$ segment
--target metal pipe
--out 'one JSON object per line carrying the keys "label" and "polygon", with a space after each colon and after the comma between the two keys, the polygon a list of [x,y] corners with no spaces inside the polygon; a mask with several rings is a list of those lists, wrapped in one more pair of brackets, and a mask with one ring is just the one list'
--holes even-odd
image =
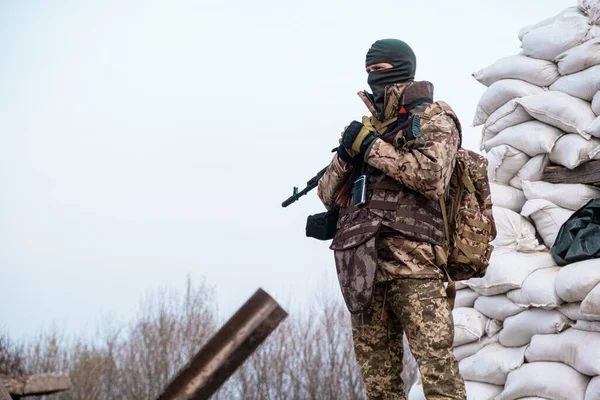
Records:
{"label": "metal pipe", "polygon": [[233,373],[275,329],[289,314],[270,296],[263,289],[259,289],[197,353],[186,366],[181,369],[166,387],[157,400],[200,400],[207,399],[215,393],[220,387]]}

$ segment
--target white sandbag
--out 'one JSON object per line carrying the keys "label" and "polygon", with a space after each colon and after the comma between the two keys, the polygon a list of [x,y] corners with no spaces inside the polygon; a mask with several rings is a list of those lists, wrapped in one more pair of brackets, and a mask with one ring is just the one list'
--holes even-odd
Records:
{"label": "white sandbag", "polygon": [[558,72],[562,75],[570,75],[584,70],[593,66],[600,65],[600,38],[596,38],[566,51],[555,58],[554,62],[558,63]]}
{"label": "white sandbag", "polygon": [[502,330],[503,326],[503,322],[494,319],[490,319],[486,325],[486,329],[485,329],[487,337],[493,337],[495,336]]}
{"label": "white sandbag", "polygon": [[599,116],[591,123],[589,127],[584,130],[584,134],[589,135],[595,137],[600,137],[600,116]]}
{"label": "white sandbag", "polygon": [[[583,300],[580,307],[580,310],[583,315],[589,317],[600,317],[600,283],[593,288]],[[597,261],[600,262],[600,260]]]}
{"label": "white sandbag", "polygon": [[528,82],[534,85],[542,87],[548,87],[558,79],[559,75],[556,64],[552,62],[532,58],[522,55],[513,55],[501,59],[489,66],[474,73],[473,77],[485,86],[489,86],[502,79],[516,79]]}
{"label": "white sandbag", "polygon": [[515,212],[520,213],[524,204],[527,201],[522,190],[507,185],[503,185],[490,182],[491,197],[493,205],[509,209]]}
{"label": "white sandbag", "polygon": [[544,250],[544,246],[540,244],[536,236],[535,228],[531,222],[519,214],[511,210],[493,205],[492,210],[497,232],[495,239],[491,243],[496,249],[500,247],[523,252],[539,251]]}
{"label": "white sandbag", "polygon": [[570,169],[573,169],[585,162],[589,161],[597,156],[600,152],[600,139],[594,138],[587,140],[577,134],[568,134],[562,136],[556,143],[552,151],[549,156],[549,158],[552,163],[564,166]]}
{"label": "white sandbag", "polygon": [[459,361],[471,356],[476,353],[483,348],[491,344],[498,342],[498,334],[491,337],[487,336],[482,337],[480,340],[463,345],[453,348],[453,352],[456,359]]}
{"label": "white sandbag", "polygon": [[556,277],[555,288],[558,295],[565,301],[570,303],[583,301],[587,295],[591,292],[600,281],[600,259],[593,259],[570,264],[562,267]]}
{"label": "white sandbag", "polygon": [[508,102],[493,113],[488,117],[482,130],[481,144],[480,149],[483,150],[483,143],[490,139],[505,129],[525,122],[533,120],[533,118],[521,105],[517,103],[516,98]]}
{"label": "white sandbag", "polygon": [[548,361],[552,361],[561,362],[572,367],[582,374],[591,376],[600,375],[600,333],[571,329],[555,335],[537,335],[533,336],[530,345],[525,354],[527,362]]}
{"label": "white sandbag", "polygon": [[[491,400],[502,391],[502,386],[493,385],[480,382],[465,381],[465,385],[467,397],[467,400]],[[418,383],[410,389],[408,400],[426,400],[423,389],[422,384]]]}
{"label": "white sandbag", "polygon": [[[600,0],[579,0],[578,5],[579,9],[583,11],[590,19],[592,23],[597,24],[600,22]],[[600,399],[600,395],[598,398]]]}
{"label": "white sandbag", "polygon": [[550,162],[548,154],[541,154],[530,159],[518,172],[510,181],[510,185],[518,189],[522,189],[522,183],[524,180],[531,181],[538,181],[542,179],[544,170],[549,163]]}
{"label": "white sandbag", "polygon": [[550,153],[556,141],[565,133],[559,129],[539,121],[529,121],[507,128],[490,139],[483,143],[484,150],[489,151],[495,147],[503,145],[508,145],[526,154],[531,158],[540,154]]}
{"label": "white sandbag", "polygon": [[587,139],[590,136],[584,133],[585,129],[589,127],[596,117],[592,110],[589,102],[579,99],[568,94],[557,91],[548,91],[542,93],[520,98],[517,101],[531,116],[540,121],[558,128],[563,131],[569,133],[577,133],[583,136]]}
{"label": "white sandbag", "polygon": [[573,6],[562,11],[558,14],[547,18],[537,23],[528,25],[521,28],[518,35],[520,41],[522,41],[524,36],[529,32],[540,27],[547,26],[553,24],[556,19],[565,14],[573,13],[580,14],[580,11],[585,11],[581,7]]}
{"label": "white sandbag", "polygon": [[581,208],[591,200],[596,198],[600,198],[600,189],[590,185],[576,184],[556,184],[540,181],[532,182],[526,180],[523,184],[523,190],[525,195],[528,200],[543,199],[555,204],[560,207],[575,211]]}
{"label": "white sandbag", "polygon": [[596,400],[600,399],[600,376],[597,376],[592,379],[589,384],[586,391],[584,400]]}
{"label": "white sandbag", "polygon": [[590,321],[580,320],[574,322],[570,324],[572,329],[581,330],[583,331],[594,332],[600,333],[600,321]]}
{"label": "white sandbag", "polygon": [[598,92],[597,92],[592,101],[592,109],[595,114],[599,116],[600,116],[600,91]]}
{"label": "white sandbag", "polygon": [[511,317],[506,318],[503,329],[499,334],[499,343],[507,347],[519,347],[528,344],[533,336],[539,334],[548,334],[557,333],[569,328],[569,320],[560,312],[556,310],[530,309]]}
{"label": "white sandbag", "polygon": [[484,124],[490,115],[512,99],[528,96],[544,92],[544,89],[524,81],[512,79],[503,79],[492,84],[483,94],[477,107],[473,125],[476,126]]}
{"label": "white sandbag", "polygon": [[485,328],[488,318],[473,308],[462,307],[464,308],[455,308],[452,312],[453,316],[455,333],[453,347],[456,347],[465,344],[480,340],[485,335]]}
{"label": "white sandbag", "polygon": [[498,252],[494,251],[491,256],[490,263],[484,277],[480,278],[472,278],[466,283],[474,290],[484,296],[491,296],[508,292],[510,290],[520,288],[523,282],[530,274],[539,269],[555,266],[555,262],[552,256],[549,252],[523,253],[519,252]]}
{"label": "white sandbag", "polygon": [[507,378],[506,384],[502,393],[493,399],[496,400],[515,400],[530,396],[535,396],[547,399],[558,400],[583,400],[590,378],[583,375],[569,366],[561,363],[553,362],[535,362],[537,363],[524,364],[518,369],[510,373]]}
{"label": "white sandbag", "polygon": [[565,51],[574,47],[581,43],[593,38],[597,30],[589,24],[588,16],[581,12],[570,12],[557,16],[552,23],[531,30],[525,34],[522,40],[522,47],[525,55],[535,58],[550,61]]}
{"label": "white sandbag", "polygon": [[572,215],[574,211],[560,207],[546,200],[539,199],[528,200],[522,208],[521,215],[530,218],[533,222],[546,247],[550,248],[553,246],[559,231],[562,226]]}
{"label": "white sandbag", "polygon": [[530,157],[521,151],[507,145],[501,145],[491,149],[486,155],[488,162],[487,172],[489,181],[494,183],[498,183],[508,185],[509,182],[525,164],[529,161]]}
{"label": "white sandbag", "polygon": [[555,279],[561,267],[550,267],[548,268],[540,269],[534,272],[526,278],[520,289],[516,289],[507,293],[507,297],[517,305],[525,307],[532,307],[548,309],[553,309],[558,307],[564,302],[558,295],[555,290]]}
{"label": "white sandbag", "polygon": [[462,377],[467,380],[494,384],[497,385],[504,385],[509,373],[518,368],[525,362],[525,346],[518,348],[508,348],[504,347],[498,343],[487,346],[472,356],[460,361],[459,368]]}
{"label": "white sandbag", "polygon": [[488,296],[484,296],[480,297],[475,301],[474,308],[489,318],[500,321],[504,321],[508,317],[516,315],[526,309],[526,308],[517,305],[506,297],[508,296],[504,295]]}
{"label": "white sandbag", "polygon": [[457,308],[468,307],[472,308],[476,299],[480,296],[478,293],[469,288],[457,290],[456,295],[455,302],[454,306]]}
{"label": "white sandbag", "polygon": [[580,309],[581,303],[577,302],[575,303],[566,303],[560,306],[558,310],[566,316],[569,320],[576,321],[600,321],[600,317],[588,316],[583,315]]}
{"label": "white sandbag", "polygon": [[550,86],[550,90],[562,92],[586,101],[591,102],[594,96],[600,89],[600,65],[596,65],[579,72],[559,78],[555,83]]}
{"label": "white sandbag", "polygon": [[461,290],[469,287],[467,285],[465,280],[461,280],[463,281],[455,281],[455,286],[456,290]]}

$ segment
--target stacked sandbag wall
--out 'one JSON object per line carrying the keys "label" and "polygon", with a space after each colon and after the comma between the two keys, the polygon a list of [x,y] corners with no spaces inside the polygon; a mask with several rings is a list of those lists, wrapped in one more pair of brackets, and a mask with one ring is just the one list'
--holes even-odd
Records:
{"label": "stacked sandbag wall", "polygon": [[[490,66],[474,73],[474,78],[487,87],[476,110],[474,125],[482,125],[481,149],[488,160],[488,174],[491,185],[494,215],[498,231],[489,267],[484,277],[458,282],[456,304],[453,312],[455,327],[454,351],[466,383],[469,400],[510,400],[523,399],[578,400],[600,400],[600,259],[587,260],[560,267],[550,251],[562,225],[591,199],[600,198],[600,188],[576,184],[553,184],[542,181],[543,170],[550,164],[572,169],[592,160],[600,160],[600,0],[580,0],[579,4],[539,23],[522,29],[519,34],[522,44],[522,52],[499,60]],[[424,399],[421,387],[415,386],[409,395],[411,400]]]}

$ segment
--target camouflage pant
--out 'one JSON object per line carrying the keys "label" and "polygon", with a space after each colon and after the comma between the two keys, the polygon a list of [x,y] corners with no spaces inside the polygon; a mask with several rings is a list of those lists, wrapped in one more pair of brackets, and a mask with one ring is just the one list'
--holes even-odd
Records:
{"label": "camouflage pant", "polygon": [[361,314],[352,315],[352,326],[355,355],[360,365],[369,400],[405,399],[405,389],[401,378],[403,351],[403,331],[406,335],[411,351],[417,361],[422,378],[425,395],[428,400],[448,399],[465,400],[466,396],[464,382],[458,371],[458,363],[452,352],[454,331],[451,311],[447,303],[444,286],[440,280],[408,279],[400,279],[375,286],[372,305],[369,310]]}

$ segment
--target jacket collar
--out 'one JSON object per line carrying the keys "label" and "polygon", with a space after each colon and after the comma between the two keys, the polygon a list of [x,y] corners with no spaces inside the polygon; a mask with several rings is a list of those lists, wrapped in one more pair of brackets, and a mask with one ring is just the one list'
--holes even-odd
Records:
{"label": "jacket collar", "polygon": [[384,107],[383,117],[381,121],[378,118],[377,112],[371,96],[368,92],[364,91],[357,93],[372,114],[371,118],[375,125],[387,125],[396,120],[398,111],[403,108],[412,108],[413,104],[425,100],[428,102],[433,102],[433,95],[434,89],[433,84],[427,81],[421,81],[417,82],[412,82],[390,85],[385,88]]}

